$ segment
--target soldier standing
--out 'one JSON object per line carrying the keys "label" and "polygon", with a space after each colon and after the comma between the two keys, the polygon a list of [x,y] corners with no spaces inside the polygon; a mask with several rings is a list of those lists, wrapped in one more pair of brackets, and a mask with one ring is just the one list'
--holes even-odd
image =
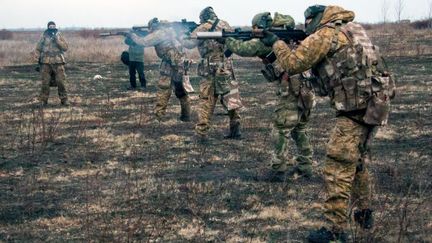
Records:
{"label": "soldier standing", "polygon": [[[245,56],[249,57],[256,56],[260,57],[266,65],[267,69],[271,64],[277,73],[273,73],[269,75],[265,75],[272,83],[274,80],[277,85],[279,100],[275,111],[274,128],[272,134],[272,139],[274,146],[273,154],[270,165],[270,170],[264,176],[264,180],[275,182],[283,181],[286,173],[290,174],[297,173],[309,178],[312,174],[312,149],[306,129],[314,102],[314,93],[304,85],[302,74],[297,74],[290,77],[281,68],[277,63],[272,64],[267,61],[267,55],[272,52],[271,47],[266,46],[257,38],[247,41],[237,40],[233,38],[226,38],[226,45],[229,50],[241,56]],[[265,12],[255,15],[252,21],[252,29],[294,29],[295,25],[294,19],[291,16],[275,13],[274,20],[269,12]],[[293,139],[297,148],[297,155],[294,159],[289,153],[291,138]]]}
{"label": "soldier standing", "polygon": [[133,33],[128,35],[129,39],[138,45],[145,47],[154,46],[157,54],[161,60],[160,71],[160,78],[158,84],[157,101],[155,109],[155,115],[158,120],[161,120],[165,114],[168,103],[173,89],[176,96],[180,101],[181,107],[181,114],[179,119],[186,122],[190,120],[190,115],[191,111],[190,104],[190,100],[187,92],[184,87],[183,82],[185,55],[180,49],[176,31],[170,27],[159,25],[159,21],[157,18],[153,18],[148,25],[150,33],[146,37],[141,37]]}
{"label": "soldier standing", "polygon": [[332,105],[337,111],[336,122],[330,136],[326,151],[326,160],[324,166],[324,176],[326,187],[326,196],[324,204],[326,223],[321,229],[311,232],[308,238],[309,242],[344,242],[348,239],[346,233],[349,216],[350,201],[353,205],[355,222],[365,229],[371,229],[373,221],[373,215],[369,205],[370,197],[370,183],[368,171],[366,165],[370,162],[369,145],[377,126],[386,124],[388,116],[390,99],[394,96],[394,82],[386,68],[377,48],[372,44],[363,27],[352,22],[354,18],[354,13],[337,6],[328,6],[316,5],[308,8],[305,12],[305,23],[306,31],[309,35],[295,50],[291,50],[285,42],[279,40],[274,34],[267,32],[262,40],[264,44],[272,47],[280,64],[290,75],[300,73],[311,68],[318,79],[316,84],[330,96]]}
{"label": "soldier standing", "polygon": [[[228,111],[230,122],[229,128],[231,132],[224,138],[233,139],[237,139],[241,138],[240,127],[240,116],[238,110],[241,106],[241,102],[239,98],[238,89],[233,88],[236,84],[233,80],[233,73],[232,60],[224,56],[225,49],[224,44],[220,43],[215,40],[200,40],[184,39],[182,44],[186,47],[190,49],[198,47],[201,58],[198,68],[198,75],[201,76],[200,89],[200,101],[198,113],[198,122],[196,125],[195,130],[201,142],[206,142],[210,126],[210,119],[213,114],[218,97],[221,96]],[[228,30],[232,29],[227,22],[218,18],[212,7],[207,7],[200,12],[200,25],[190,34],[193,36],[198,32],[205,32],[220,31],[223,29]]]}
{"label": "soldier standing", "polygon": [[125,38],[125,44],[128,44],[129,62],[128,66],[129,70],[130,84],[129,90],[134,90],[137,88],[136,79],[136,73],[138,73],[139,79],[141,86],[142,90],[146,88],[146,81],[144,71],[144,47],[136,44],[129,38]]}
{"label": "soldier standing", "polygon": [[36,48],[36,52],[38,56],[42,81],[42,87],[40,96],[40,100],[43,105],[47,105],[50,91],[50,83],[51,77],[54,77],[58,90],[58,94],[62,105],[66,106],[69,105],[67,95],[65,84],[65,63],[64,52],[68,50],[68,45],[61,33],[57,30],[55,22],[51,21],[47,23],[47,30],[45,30]]}

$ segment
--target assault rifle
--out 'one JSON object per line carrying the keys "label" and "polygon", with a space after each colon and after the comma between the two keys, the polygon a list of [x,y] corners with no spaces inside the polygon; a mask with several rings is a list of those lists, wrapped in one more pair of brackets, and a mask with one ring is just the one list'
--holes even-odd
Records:
{"label": "assault rifle", "polygon": [[[249,40],[255,38],[264,38],[264,33],[262,29],[254,30],[247,30],[235,29],[235,31],[228,31],[224,30],[217,32],[197,32],[195,37],[194,35],[189,38],[194,39],[222,39],[230,37],[237,39],[244,40]],[[306,33],[302,30],[288,29],[270,29],[266,31],[271,32],[277,36],[282,40],[289,42],[289,41],[298,42],[303,40],[307,37]]]}

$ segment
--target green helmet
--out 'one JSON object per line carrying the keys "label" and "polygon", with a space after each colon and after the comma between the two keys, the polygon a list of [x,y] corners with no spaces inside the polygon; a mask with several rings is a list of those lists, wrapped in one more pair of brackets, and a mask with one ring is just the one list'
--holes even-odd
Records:
{"label": "green helmet", "polygon": [[212,7],[211,6],[204,8],[200,13],[200,23],[204,23],[208,21],[209,20],[217,18],[217,16],[214,11]]}
{"label": "green helmet", "polygon": [[275,27],[287,29],[294,29],[295,27],[295,22],[291,15],[287,15],[281,14],[275,11],[272,26],[273,27]]}
{"label": "green helmet", "polygon": [[150,30],[154,30],[157,26],[159,23],[159,21],[157,17],[155,17],[151,19],[148,23],[148,27]]}
{"label": "green helmet", "polygon": [[309,23],[305,23],[305,32],[308,34],[315,32],[321,21],[323,16],[323,14],[326,8],[326,6],[322,5],[314,5],[307,8],[304,13],[305,16],[305,20],[311,19],[311,22]]}
{"label": "green helmet", "polygon": [[255,26],[260,29],[267,29],[271,27],[272,25],[273,20],[270,12],[263,12],[255,15],[252,20],[252,24],[253,28]]}

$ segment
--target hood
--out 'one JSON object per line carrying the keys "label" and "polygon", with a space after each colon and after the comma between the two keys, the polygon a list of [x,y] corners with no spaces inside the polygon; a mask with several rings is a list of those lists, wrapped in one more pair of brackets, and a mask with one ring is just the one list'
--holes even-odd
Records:
{"label": "hood", "polygon": [[354,12],[347,10],[344,9],[338,6],[327,6],[323,14],[322,20],[321,20],[320,24],[321,26],[326,24],[337,20],[341,20],[344,22],[350,22],[354,20],[355,16]]}

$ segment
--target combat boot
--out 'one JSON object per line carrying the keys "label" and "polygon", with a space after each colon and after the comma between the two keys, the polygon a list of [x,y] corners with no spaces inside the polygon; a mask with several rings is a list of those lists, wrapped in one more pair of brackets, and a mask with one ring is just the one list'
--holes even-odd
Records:
{"label": "combat boot", "polygon": [[230,125],[230,130],[229,134],[225,135],[224,138],[227,139],[237,139],[237,140],[241,139],[240,124],[241,123],[237,122],[233,125]]}
{"label": "combat boot", "polygon": [[324,227],[321,228],[321,229],[310,232],[309,236],[307,238],[308,242],[311,243],[338,243],[343,243],[347,242],[347,236],[345,232],[336,233],[328,230]]}
{"label": "combat boot", "polygon": [[307,179],[311,178],[313,174],[312,169],[312,167],[310,166],[309,166],[300,165],[296,166],[296,172],[298,175]]}
{"label": "combat boot", "polygon": [[355,222],[359,224],[361,228],[366,229],[370,229],[372,228],[374,223],[373,216],[373,210],[369,209],[365,209],[361,210],[356,210],[354,213],[354,218]]}
{"label": "combat boot", "polygon": [[189,122],[191,120],[190,116],[191,111],[190,106],[190,102],[188,96],[185,96],[180,99],[181,107],[181,114],[179,118],[179,120],[183,121],[184,122]]}

